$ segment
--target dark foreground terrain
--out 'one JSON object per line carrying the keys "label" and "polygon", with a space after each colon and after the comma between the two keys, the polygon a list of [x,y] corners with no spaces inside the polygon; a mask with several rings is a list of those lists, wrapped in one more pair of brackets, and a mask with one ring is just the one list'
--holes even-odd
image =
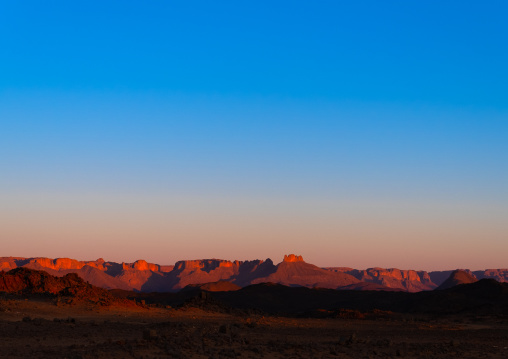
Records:
{"label": "dark foreground terrain", "polygon": [[393,357],[414,358],[508,358],[508,321],[505,317],[466,315],[450,315],[441,317],[383,312],[375,311],[362,315],[354,311],[344,311],[336,317],[312,318],[285,317],[244,312],[211,311],[187,305],[177,309],[138,305],[134,306],[100,306],[83,303],[73,304],[56,304],[54,298],[32,298],[27,300],[4,294],[0,302],[0,357],[7,358],[368,358],[389,358]]}
{"label": "dark foreground terrain", "polygon": [[7,358],[286,358],[508,358],[508,284],[486,279],[474,283],[458,285],[444,290],[415,293],[384,291],[341,291],[325,289],[294,288],[267,283],[239,289],[223,283],[192,287],[177,293],[138,293],[127,291],[107,291],[89,284],[75,274],[58,278],[41,271],[20,268],[7,272],[0,272],[0,357]]}

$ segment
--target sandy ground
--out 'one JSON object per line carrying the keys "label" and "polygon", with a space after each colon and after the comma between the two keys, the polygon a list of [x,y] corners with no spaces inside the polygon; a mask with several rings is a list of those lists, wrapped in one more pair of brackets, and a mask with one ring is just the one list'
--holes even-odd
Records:
{"label": "sandy ground", "polygon": [[110,308],[81,305],[57,305],[51,300],[25,300],[0,298],[0,358],[218,358],[390,358],[394,357],[411,358],[508,358],[508,321],[504,318],[457,317],[439,318],[428,318],[396,315],[370,319],[338,319],[291,318],[207,312],[196,308],[177,309],[145,307],[123,308]]}

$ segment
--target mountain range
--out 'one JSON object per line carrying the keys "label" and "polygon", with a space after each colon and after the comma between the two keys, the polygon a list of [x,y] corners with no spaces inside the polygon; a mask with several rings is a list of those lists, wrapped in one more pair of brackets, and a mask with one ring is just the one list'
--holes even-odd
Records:
{"label": "mountain range", "polygon": [[[213,259],[187,260],[176,262],[174,266],[149,263],[143,260],[139,260],[132,263],[123,263],[107,262],[101,258],[94,261],[80,261],[68,258],[59,258],[55,259],[45,258],[0,257],[0,270],[7,271],[20,267],[44,271],[55,276],[62,277],[70,273],[75,273],[90,284],[107,289],[119,289],[142,292],[175,292],[185,288],[215,282],[228,282],[233,285],[222,285],[229,288],[238,288],[261,283],[276,283],[292,287],[324,288],[333,289],[400,291],[413,292],[426,291],[436,289],[446,281],[454,270],[432,272],[409,270],[374,268],[363,270],[341,267],[333,267],[321,268],[312,264],[305,262],[301,256],[291,254],[285,256],[282,262],[275,265],[271,259],[246,261]],[[500,282],[508,282],[508,269],[488,269],[481,271],[460,271],[458,280],[467,277],[469,282],[490,277]]]}

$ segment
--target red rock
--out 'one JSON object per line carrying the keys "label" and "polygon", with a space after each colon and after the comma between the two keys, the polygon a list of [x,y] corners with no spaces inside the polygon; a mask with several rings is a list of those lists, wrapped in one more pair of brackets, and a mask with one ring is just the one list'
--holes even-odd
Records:
{"label": "red rock", "polygon": [[451,288],[458,285],[463,284],[469,284],[477,282],[478,280],[474,275],[465,271],[461,270],[456,270],[454,271],[453,271],[449,278],[438,287],[437,290],[441,290]]}
{"label": "red rock", "polygon": [[301,256],[297,256],[293,254],[289,254],[284,256],[283,262],[304,262],[303,257]]}
{"label": "red rock", "polygon": [[[335,288],[342,285],[354,284],[351,276],[355,278],[357,283],[363,282],[376,284],[381,287],[360,285],[355,288],[388,288],[412,292],[434,289],[448,278],[452,271],[433,272],[402,270],[395,268],[371,268],[364,270],[338,267],[332,268],[319,268],[305,262],[301,255],[285,255],[281,264],[275,266],[271,260],[235,261],[211,259],[178,261],[174,266],[163,266],[142,260],[138,260],[133,263],[122,263],[108,262],[101,258],[94,261],[79,261],[68,258],[38,258],[0,257],[0,270],[6,271],[20,267],[46,271],[53,275],[61,277],[71,272],[77,274],[94,285],[110,289],[116,288],[128,290],[149,291],[175,291],[191,284],[200,284],[221,281],[228,281],[243,287],[255,283],[266,281],[272,281],[289,285],[320,286],[328,288]],[[479,279],[486,278],[493,278],[501,282],[508,282],[508,269],[489,269],[482,271],[475,271],[474,275]],[[322,270],[329,272],[324,274]]]}

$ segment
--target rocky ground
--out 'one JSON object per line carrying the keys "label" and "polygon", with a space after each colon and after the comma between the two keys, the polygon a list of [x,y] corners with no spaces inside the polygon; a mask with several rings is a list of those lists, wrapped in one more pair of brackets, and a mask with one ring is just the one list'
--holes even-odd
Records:
{"label": "rocky ground", "polygon": [[191,306],[172,308],[141,305],[133,306],[104,306],[87,303],[68,304],[51,298],[33,297],[28,299],[5,294],[0,299],[0,357],[5,358],[230,358],[449,358],[508,358],[508,318],[501,316],[458,315],[442,317],[418,316],[382,312],[369,314],[362,318],[346,315],[336,318],[292,318],[249,313],[250,312],[205,310]]}

